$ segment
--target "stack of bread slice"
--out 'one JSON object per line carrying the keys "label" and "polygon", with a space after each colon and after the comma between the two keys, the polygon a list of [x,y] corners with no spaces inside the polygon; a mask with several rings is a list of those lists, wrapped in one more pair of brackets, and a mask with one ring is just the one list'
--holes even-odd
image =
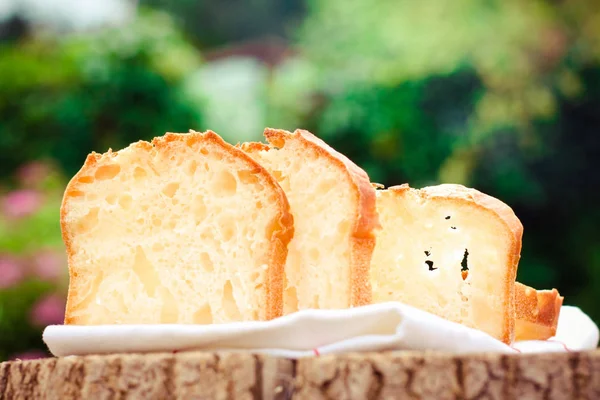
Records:
{"label": "stack of bread slice", "polygon": [[538,292],[515,281],[520,253],[523,227],[509,206],[492,197],[459,185],[440,185],[417,190],[405,185],[378,190],[365,171],[310,132],[265,129],[266,143],[228,144],[214,132],[179,134],[169,133],[150,142],[137,142],[118,152],[92,153],[66,188],[61,211],[61,226],[68,255],[70,278],[65,324],[171,323],[202,324],[271,319],[303,309],[340,309],[387,301],[398,301],[483,331],[508,344],[517,339],[544,339],[554,335],[562,301],[556,290]]}

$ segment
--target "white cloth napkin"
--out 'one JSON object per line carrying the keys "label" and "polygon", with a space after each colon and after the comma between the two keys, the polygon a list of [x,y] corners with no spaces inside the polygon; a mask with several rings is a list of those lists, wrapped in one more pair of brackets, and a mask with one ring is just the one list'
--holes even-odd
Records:
{"label": "white cloth napkin", "polygon": [[45,329],[43,338],[52,354],[58,356],[117,353],[171,352],[191,350],[240,350],[291,358],[297,358],[336,353],[389,350],[430,350],[462,354],[484,352],[512,353],[583,350],[596,348],[599,338],[598,327],[579,308],[566,306],[562,308],[556,337],[549,341],[535,341],[519,342],[511,347],[480,331],[452,322],[403,304],[392,302],[341,310],[305,310],[270,321],[206,325],[183,325],[175,324],[153,325],[112,325],[86,326],[52,325]]}

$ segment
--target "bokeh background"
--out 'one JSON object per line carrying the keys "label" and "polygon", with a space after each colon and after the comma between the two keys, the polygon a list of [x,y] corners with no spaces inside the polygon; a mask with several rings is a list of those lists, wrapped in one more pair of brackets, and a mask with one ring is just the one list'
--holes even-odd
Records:
{"label": "bokeh background", "polygon": [[59,206],[65,185],[91,150],[102,152],[173,131],[213,129],[230,142],[261,140],[264,126],[309,129],[362,166],[375,182],[391,185],[409,182],[414,188],[446,182],[462,183],[498,197],[513,207],[525,227],[523,249],[517,279],[538,288],[558,288],[568,304],[577,305],[600,323],[600,171],[597,166],[600,155],[600,4],[594,0],[429,0],[214,0],[0,0],[0,360],[47,356],[40,334],[46,325],[62,322],[67,281],[65,256],[59,228]]}

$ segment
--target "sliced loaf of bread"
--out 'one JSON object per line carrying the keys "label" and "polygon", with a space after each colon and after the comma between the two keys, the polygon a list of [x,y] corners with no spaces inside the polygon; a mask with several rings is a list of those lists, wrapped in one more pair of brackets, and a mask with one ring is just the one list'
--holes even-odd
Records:
{"label": "sliced loaf of bread", "polygon": [[563,298],[556,289],[548,290],[538,290],[523,284],[516,282],[515,287],[516,319],[515,324],[515,340],[545,340],[553,337],[556,333],[560,311],[563,304]]}
{"label": "sliced loaf of bread", "polygon": [[460,185],[445,184],[416,190],[406,185],[397,186],[377,191],[377,207],[382,228],[379,232],[371,266],[371,274],[374,302],[400,301],[456,322],[481,330],[506,343],[512,342],[514,337],[515,307],[514,287],[523,231],[522,225],[509,206],[494,198],[477,191]]}
{"label": "sliced loaf of bread", "polygon": [[344,308],[368,304],[371,300],[371,291],[369,281],[369,266],[375,242],[375,230],[378,226],[375,192],[366,173],[344,156],[307,131],[297,130],[292,133],[282,130],[266,129],[264,134],[269,144],[255,143],[245,143],[240,147],[267,169],[277,180],[286,193],[293,214],[295,235],[290,243],[285,272],[287,282],[284,293],[284,313],[310,308],[323,309]]}
{"label": "sliced loaf of bread", "polygon": [[226,143],[214,132],[203,133],[167,134],[150,142],[139,141],[120,151],[89,155],[81,169],[67,185],[61,210],[61,227],[67,250],[70,278],[65,320],[67,324],[173,323],[191,323],[202,324],[271,319],[282,314],[283,271],[288,243],[293,235],[293,222],[285,194],[272,176],[244,152]]}

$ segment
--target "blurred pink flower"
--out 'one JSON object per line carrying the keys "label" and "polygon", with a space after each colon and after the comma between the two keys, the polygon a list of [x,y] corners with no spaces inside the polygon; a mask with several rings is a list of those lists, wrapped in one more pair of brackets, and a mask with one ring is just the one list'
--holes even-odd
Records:
{"label": "blurred pink flower", "polygon": [[52,294],[45,297],[38,301],[32,308],[30,316],[32,324],[39,326],[43,326],[59,324],[63,324],[65,308],[65,302],[63,298],[57,295]]}
{"label": "blurred pink flower", "polygon": [[36,211],[42,203],[42,198],[40,194],[33,190],[16,190],[9,193],[4,197],[2,207],[4,214],[10,217],[15,218],[26,216]]}
{"label": "blurred pink flower", "polygon": [[35,161],[24,165],[20,167],[16,174],[19,181],[23,186],[30,187],[34,187],[40,184],[50,175],[51,171],[51,167],[47,164],[41,161]]}
{"label": "blurred pink flower", "polygon": [[40,350],[31,350],[15,354],[10,357],[10,360],[17,360],[15,359],[24,360],[33,360],[43,358],[47,358],[48,354]]}
{"label": "blurred pink flower", "polygon": [[42,250],[34,255],[32,261],[33,272],[37,278],[51,281],[59,278],[66,268],[66,258],[64,254],[53,250]]}
{"label": "blurred pink flower", "polygon": [[11,286],[15,285],[21,281],[24,277],[24,273],[23,269],[18,260],[13,257],[6,255],[0,255],[0,288],[7,288]]}

